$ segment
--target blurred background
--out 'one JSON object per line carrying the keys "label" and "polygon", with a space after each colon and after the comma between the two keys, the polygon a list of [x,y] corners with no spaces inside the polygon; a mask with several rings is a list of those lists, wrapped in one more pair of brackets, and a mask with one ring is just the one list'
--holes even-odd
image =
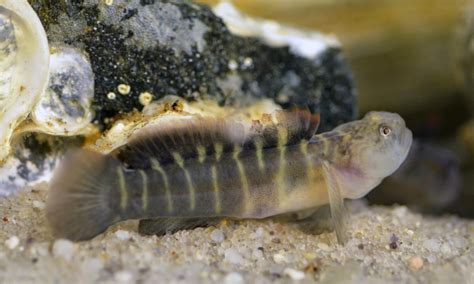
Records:
{"label": "blurred background", "polygon": [[[398,172],[388,179],[368,196],[369,202],[376,204],[405,204],[424,213],[435,214],[453,213],[465,217],[474,218],[474,0],[236,0],[232,0],[233,4],[249,15],[273,20],[295,26],[317,30],[323,33],[336,35],[341,43],[345,55],[354,73],[359,99],[360,116],[371,110],[383,110],[397,112],[403,116],[414,133],[416,139],[408,159]],[[217,0],[205,0],[200,2],[215,4]]]}

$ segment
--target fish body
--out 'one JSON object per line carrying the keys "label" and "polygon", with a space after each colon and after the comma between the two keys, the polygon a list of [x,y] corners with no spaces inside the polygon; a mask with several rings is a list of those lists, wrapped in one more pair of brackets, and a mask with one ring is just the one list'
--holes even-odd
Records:
{"label": "fish body", "polygon": [[339,240],[344,239],[343,208],[343,198],[360,198],[397,169],[406,156],[411,144],[411,133],[398,115],[387,113],[371,113],[361,120],[343,125],[330,132],[314,135],[318,119],[304,112],[282,114],[281,121],[274,125],[246,131],[232,122],[217,123],[208,121],[200,123],[185,123],[170,130],[151,128],[140,133],[126,146],[108,155],[102,155],[91,151],[81,150],[68,156],[52,181],[50,195],[47,206],[47,216],[55,235],[75,240],[89,239],[104,231],[108,226],[119,221],[132,219],[161,220],[201,220],[224,217],[240,219],[265,217],[315,208],[330,203]]}

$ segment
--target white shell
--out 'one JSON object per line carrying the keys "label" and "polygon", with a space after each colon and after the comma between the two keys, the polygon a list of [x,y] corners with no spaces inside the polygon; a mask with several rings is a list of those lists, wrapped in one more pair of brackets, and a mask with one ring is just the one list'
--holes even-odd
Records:
{"label": "white shell", "polygon": [[49,48],[46,33],[38,17],[26,0],[0,0],[0,124],[0,163],[10,154],[10,142],[13,131],[28,115],[40,98],[47,85],[49,73]]}
{"label": "white shell", "polygon": [[67,47],[56,48],[50,59],[50,76],[48,86],[32,113],[32,117],[37,127],[37,131],[53,135],[61,135],[70,136],[79,134],[84,129],[88,127],[94,115],[91,109],[92,102],[94,95],[94,74],[88,58],[81,52],[75,49]]}

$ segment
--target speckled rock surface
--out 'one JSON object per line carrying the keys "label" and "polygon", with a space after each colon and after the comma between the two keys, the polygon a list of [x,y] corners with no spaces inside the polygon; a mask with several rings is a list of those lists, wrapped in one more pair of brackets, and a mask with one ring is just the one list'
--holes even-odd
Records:
{"label": "speckled rock surface", "polygon": [[286,107],[293,106],[307,107],[322,114],[321,130],[328,130],[341,123],[354,119],[356,114],[356,98],[350,70],[338,47],[329,47],[314,58],[306,58],[291,52],[289,47],[272,47],[257,38],[241,37],[231,34],[220,18],[215,15],[209,7],[183,0],[115,0],[109,2],[96,0],[64,1],[29,0],[38,13],[45,27],[51,44],[70,45],[86,52],[90,59],[95,76],[95,97],[94,108],[96,112],[95,123],[106,126],[110,119],[120,113],[143,109],[139,99],[141,93],[150,93],[155,101],[167,95],[177,95],[189,100],[212,99],[223,105],[248,105],[261,98],[269,98]]}
{"label": "speckled rock surface", "polygon": [[[263,99],[268,99],[285,108],[292,107],[308,108],[314,112],[320,112],[322,117],[319,131],[329,130],[342,123],[353,119],[357,116],[356,93],[353,85],[352,74],[342,54],[339,44],[316,32],[298,31],[303,39],[306,34],[318,34],[317,38],[304,41],[318,47],[318,52],[311,56],[297,53],[283,41],[274,46],[257,37],[242,37],[231,33],[222,20],[207,6],[184,0],[116,0],[112,1],[92,0],[68,1],[29,0],[46,29],[52,53],[72,48],[84,57],[84,65],[94,73],[94,86],[85,84],[73,96],[70,92],[71,88],[62,86],[61,80],[54,80],[54,98],[62,103],[46,104],[60,109],[59,114],[66,115],[60,104],[69,111],[81,100],[86,101],[86,109],[79,108],[81,116],[87,116],[86,125],[92,120],[94,126],[98,126],[100,132],[109,129],[117,119],[142,110],[145,105],[171,95],[182,97],[189,101],[214,101],[221,106],[242,107],[253,105]],[[47,180],[64,149],[30,146],[28,142],[41,140],[33,137],[26,139],[28,143],[15,143],[12,158],[0,168],[0,196],[10,194],[24,186]],[[91,106],[93,118],[89,114],[89,99],[92,94],[93,98]],[[69,80],[72,85],[77,83],[77,78]],[[64,133],[77,133],[70,129]],[[59,116],[53,121],[62,121]]]}
{"label": "speckled rock surface", "polygon": [[11,283],[80,283],[89,282],[112,283],[217,283],[314,283],[474,283],[474,222],[448,216],[439,218],[433,218],[412,213],[404,207],[368,207],[359,201],[349,206],[352,217],[350,232],[351,238],[345,247],[335,244],[335,233],[325,232],[316,235],[303,231],[300,224],[290,223],[278,223],[274,220],[232,222],[222,223],[216,227],[200,228],[161,237],[148,237],[137,235],[134,222],[119,225],[91,241],[74,244],[66,240],[53,241],[47,229],[43,214],[44,203],[47,192],[45,185],[21,192],[18,196],[0,200],[0,213],[2,228],[0,232],[0,282]]}

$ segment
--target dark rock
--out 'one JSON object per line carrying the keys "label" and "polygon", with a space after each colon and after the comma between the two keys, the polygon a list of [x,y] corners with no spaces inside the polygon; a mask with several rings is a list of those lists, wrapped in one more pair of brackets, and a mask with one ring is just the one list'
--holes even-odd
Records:
{"label": "dark rock", "polygon": [[[95,75],[95,101],[93,106],[96,112],[95,122],[107,128],[108,119],[120,113],[143,109],[138,98],[141,92],[150,92],[156,100],[168,95],[178,95],[189,100],[210,99],[217,101],[220,105],[245,106],[263,98],[271,98],[284,107],[306,107],[315,112],[321,112],[322,120],[320,131],[328,130],[343,122],[354,119],[356,115],[356,99],[351,73],[339,48],[328,48],[315,59],[309,59],[292,53],[288,47],[270,47],[257,38],[246,38],[233,35],[209,7],[185,1],[165,1],[115,0],[113,5],[108,6],[101,1],[60,1],[30,0],[33,6],[40,16],[51,42],[67,44],[88,52]],[[130,85],[131,89],[129,95],[119,95],[117,89],[120,84]],[[115,100],[106,97],[111,92],[117,93]]]}

